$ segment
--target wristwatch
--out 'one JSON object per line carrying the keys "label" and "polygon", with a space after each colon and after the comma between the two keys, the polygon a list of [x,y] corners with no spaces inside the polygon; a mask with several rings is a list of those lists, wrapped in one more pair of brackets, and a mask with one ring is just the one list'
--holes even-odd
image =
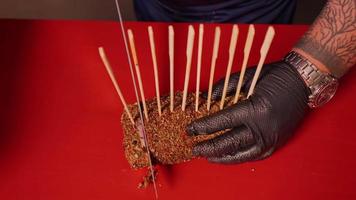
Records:
{"label": "wristwatch", "polygon": [[284,59],[285,62],[296,68],[299,73],[304,81],[307,87],[309,88],[310,92],[308,103],[309,107],[314,108],[319,107],[325,104],[335,95],[338,85],[338,80],[330,74],[320,71],[315,65],[305,58],[296,52],[292,51],[286,55]]}

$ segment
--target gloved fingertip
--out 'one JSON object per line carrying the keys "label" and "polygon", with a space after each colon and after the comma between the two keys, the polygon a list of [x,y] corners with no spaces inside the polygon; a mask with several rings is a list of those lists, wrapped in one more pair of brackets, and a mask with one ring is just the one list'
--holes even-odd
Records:
{"label": "gloved fingertip", "polygon": [[195,136],[197,134],[197,130],[195,128],[194,123],[190,123],[192,124],[188,124],[186,128],[186,133],[190,136]]}
{"label": "gloved fingertip", "polygon": [[192,152],[193,156],[197,156],[196,157],[201,155],[200,152],[199,146],[195,146],[195,148],[194,146]]}

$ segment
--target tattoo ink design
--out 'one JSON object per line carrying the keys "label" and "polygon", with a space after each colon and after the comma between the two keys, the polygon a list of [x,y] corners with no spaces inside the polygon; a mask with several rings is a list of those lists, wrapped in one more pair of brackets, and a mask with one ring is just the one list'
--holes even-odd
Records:
{"label": "tattoo ink design", "polygon": [[348,69],[356,64],[356,0],[329,0],[316,20],[309,30],[298,43],[295,47],[304,51],[325,65],[334,76],[341,77]]}

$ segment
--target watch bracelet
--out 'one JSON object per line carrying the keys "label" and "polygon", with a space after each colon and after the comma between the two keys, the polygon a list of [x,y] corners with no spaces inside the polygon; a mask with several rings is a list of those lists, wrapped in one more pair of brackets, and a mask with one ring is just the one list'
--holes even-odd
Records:
{"label": "watch bracelet", "polygon": [[329,81],[325,79],[331,78],[326,73],[322,72],[312,63],[294,51],[291,51],[290,53],[285,56],[284,61],[296,68],[296,69],[299,73],[305,82],[311,93],[311,97],[320,87],[320,84],[324,84],[322,83]]}

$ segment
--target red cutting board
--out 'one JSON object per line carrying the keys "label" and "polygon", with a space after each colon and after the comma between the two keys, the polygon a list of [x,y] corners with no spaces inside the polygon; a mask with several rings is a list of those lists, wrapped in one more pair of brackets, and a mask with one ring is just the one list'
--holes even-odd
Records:
{"label": "red cutting board", "polygon": [[[125,159],[122,144],[123,135],[120,120],[123,108],[111,82],[99,57],[97,48],[102,45],[106,51],[127,101],[132,104],[135,99],[123,42],[118,24],[114,22],[74,21],[0,20],[0,198],[8,200],[19,199],[47,200],[80,199],[154,199],[153,187],[140,191],[136,187],[144,172],[131,170]],[[211,164],[202,159],[169,167],[159,167],[158,188],[160,199],[274,199],[355,199],[356,139],[355,129],[356,115],[356,70],[352,70],[347,76],[342,79],[340,88],[334,99],[327,105],[310,113],[289,143],[266,160],[236,165],[225,165]],[[161,93],[168,93],[169,89],[168,31],[166,23],[146,23],[130,22],[125,25],[134,31],[146,97],[151,98],[155,96],[153,70],[146,26],[152,25],[155,31]],[[287,26],[277,25],[275,38],[267,58],[267,62],[280,60],[306,30],[307,26]],[[185,53],[188,24],[174,24],[176,38],[175,83],[177,89],[182,89],[185,69]],[[203,53],[201,89],[207,89],[214,29],[215,24],[206,24]],[[227,64],[228,48],[232,25],[223,23],[221,47],[219,55],[215,80],[224,76]],[[249,65],[257,64],[259,51],[267,26],[256,25],[256,39],[253,46]],[[243,48],[248,25],[239,25],[240,31],[233,71],[238,71],[241,65]],[[195,43],[190,86],[191,91],[195,91],[197,43]],[[197,31],[198,24],[193,24]]]}

